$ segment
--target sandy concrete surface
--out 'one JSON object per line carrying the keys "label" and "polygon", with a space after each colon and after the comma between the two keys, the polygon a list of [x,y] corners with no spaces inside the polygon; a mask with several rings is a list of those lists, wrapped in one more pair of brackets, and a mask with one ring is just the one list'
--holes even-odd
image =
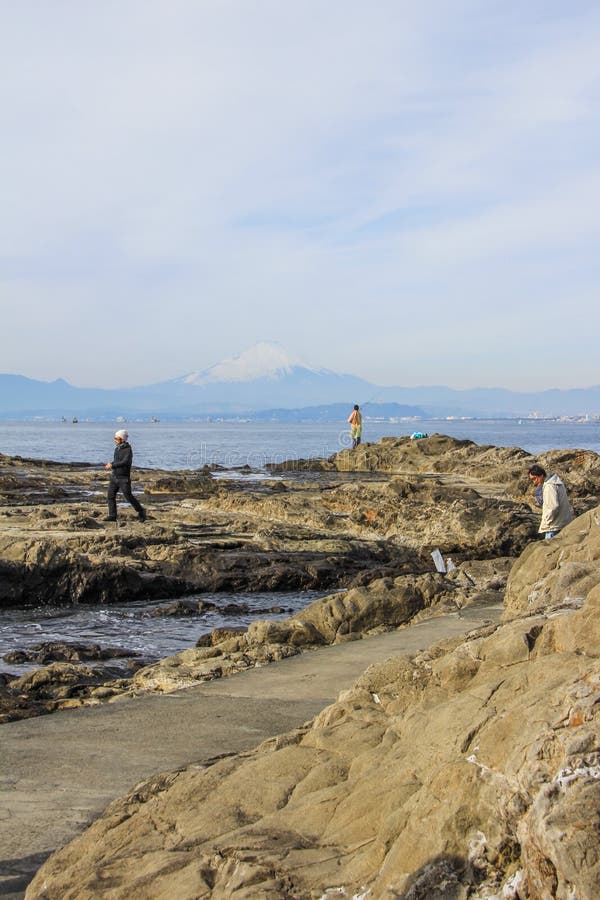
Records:
{"label": "sandy concrete surface", "polygon": [[441,639],[466,632],[486,622],[499,620],[501,606],[468,607],[457,614],[438,617],[382,635],[307,652],[287,660],[166,695],[149,695],[92,708],[82,708],[4,725],[0,728],[0,897],[4,900],[20,897],[39,866],[50,853],[76,836],[113,800],[149,776],[251,748],[267,738],[301,725],[327,706],[370,665],[398,654],[412,654]]}

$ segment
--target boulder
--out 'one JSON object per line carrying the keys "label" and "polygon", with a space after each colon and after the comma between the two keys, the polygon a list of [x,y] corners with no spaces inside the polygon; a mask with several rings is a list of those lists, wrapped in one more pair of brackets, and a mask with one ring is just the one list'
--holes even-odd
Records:
{"label": "boulder", "polygon": [[504,614],[506,618],[531,614],[542,608],[547,611],[554,607],[580,607],[587,593],[600,579],[600,507],[597,506],[574,520],[551,540],[538,540],[529,546],[512,568],[506,591]]}

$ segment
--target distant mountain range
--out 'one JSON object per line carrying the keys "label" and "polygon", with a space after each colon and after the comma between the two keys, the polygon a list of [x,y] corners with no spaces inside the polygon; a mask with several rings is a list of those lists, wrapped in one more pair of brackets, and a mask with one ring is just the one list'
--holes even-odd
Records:
{"label": "distant mountain range", "polygon": [[183,418],[213,416],[254,418],[258,420],[297,421],[339,421],[349,407],[358,402],[366,415],[383,418],[411,416],[429,418],[453,416],[483,417],[554,416],[600,415],[600,387],[522,393],[499,388],[452,389],[444,386],[380,387],[355,376],[309,367],[294,359],[277,344],[260,343],[240,354],[202,371],[194,372],[169,381],[130,389],[102,389],[78,388],[61,379],[45,382],[11,374],[0,375],[0,419],[44,417],[57,419],[61,416],[102,419],[147,417]]}

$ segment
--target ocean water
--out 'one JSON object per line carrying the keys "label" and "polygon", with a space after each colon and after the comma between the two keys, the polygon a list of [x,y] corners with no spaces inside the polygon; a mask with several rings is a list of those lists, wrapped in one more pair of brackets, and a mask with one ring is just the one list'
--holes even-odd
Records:
{"label": "ocean water", "polygon": [[[128,429],[137,467],[169,469],[197,469],[209,463],[229,467],[249,466],[259,471],[266,463],[309,457],[327,457],[350,445],[348,426],[344,423],[275,424],[226,422],[138,423],[97,423],[93,422],[65,423],[41,422],[10,423],[0,422],[0,453],[69,462],[102,463],[113,458],[113,436],[116,428],[124,427]],[[551,449],[564,448],[590,449],[600,454],[600,421],[574,422],[523,419],[491,420],[458,420],[454,419],[396,423],[368,421],[363,425],[363,442],[374,442],[385,436],[410,435],[415,429],[431,434],[436,432],[495,446],[517,446],[533,454]]]}
{"label": "ocean water", "polygon": [[[308,457],[326,457],[350,445],[347,424],[271,424],[215,422],[207,423],[77,423],[28,422],[24,423],[0,423],[0,453],[44,459],[101,463],[112,458],[114,428],[128,427],[137,467],[170,469],[194,469],[213,463],[228,467],[250,466],[259,479],[266,463]],[[220,625],[247,625],[256,618],[252,615],[222,617],[217,613],[188,618],[153,618],[146,615],[156,603],[136,603],[117,606],[83,606],[0,611],[0,670],[18,674],[33,667],[3,664],[2,657],[9,649],[21,649],[48,640],[85,641],[126,648],[157,659],[193,646],[199,636]],[[534,455],[549,449],[572,448],[590,449],[600,454],[600,422],[566,422],[524,419],[520,420],[439,420],[395,423],[367,421],[364,425],[364,441],[378,441],[381,437],[410,435],[414,430],[443,433],[483,444],[520,447]],[[288,594],[237,595],[224,593],[213,598],[219,603],[241,602],[266,608],[277,605],[296,610],[302,608],[319,595],[311,591]]]}
{"label": "ocean water", "polygon": [[[151,616],[152,611],[168,602],[168,598],[150,602],[138,601],[128,604],[100,605],[48,606],[24,609],[13,608],[0,611],[0,671],[20,675],[38,666],[27,663],[19,664],[2,662],[3,656],[11,650],[25,650],[43,642],[64,641],[99,644],[104,648],[118,648],[133,651],[145,658],[159,659],[194,646],[198,638],[218,627],[247,626],[258,619],[278,619],[298,611],[323,594],[315,591],[276,593],[201,594],[202,600],[211,601],[221,607],[234,602],[248,607],[248,613],[225,615],[216,610],[197,616],[175,616],[159,617]],[[269,609],[278,606],[286,611],[280,614],[257,614],[251,610]],[[199,594],[187,596],[184,600],[199,599]],[[90,665],[114,664],[110,661]],[[123,665],[124,660],[117,660],[116,664]]]}

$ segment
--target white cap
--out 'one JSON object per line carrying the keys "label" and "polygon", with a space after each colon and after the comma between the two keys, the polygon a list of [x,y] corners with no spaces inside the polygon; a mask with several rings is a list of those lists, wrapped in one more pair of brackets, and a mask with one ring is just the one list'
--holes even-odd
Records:
{"label": "white cap", "polygon": [[123,441],[127,441],[128,437],[128,432],[125,430],[119,430],[115,432],[115,438],[119,438],[123,440]]}

